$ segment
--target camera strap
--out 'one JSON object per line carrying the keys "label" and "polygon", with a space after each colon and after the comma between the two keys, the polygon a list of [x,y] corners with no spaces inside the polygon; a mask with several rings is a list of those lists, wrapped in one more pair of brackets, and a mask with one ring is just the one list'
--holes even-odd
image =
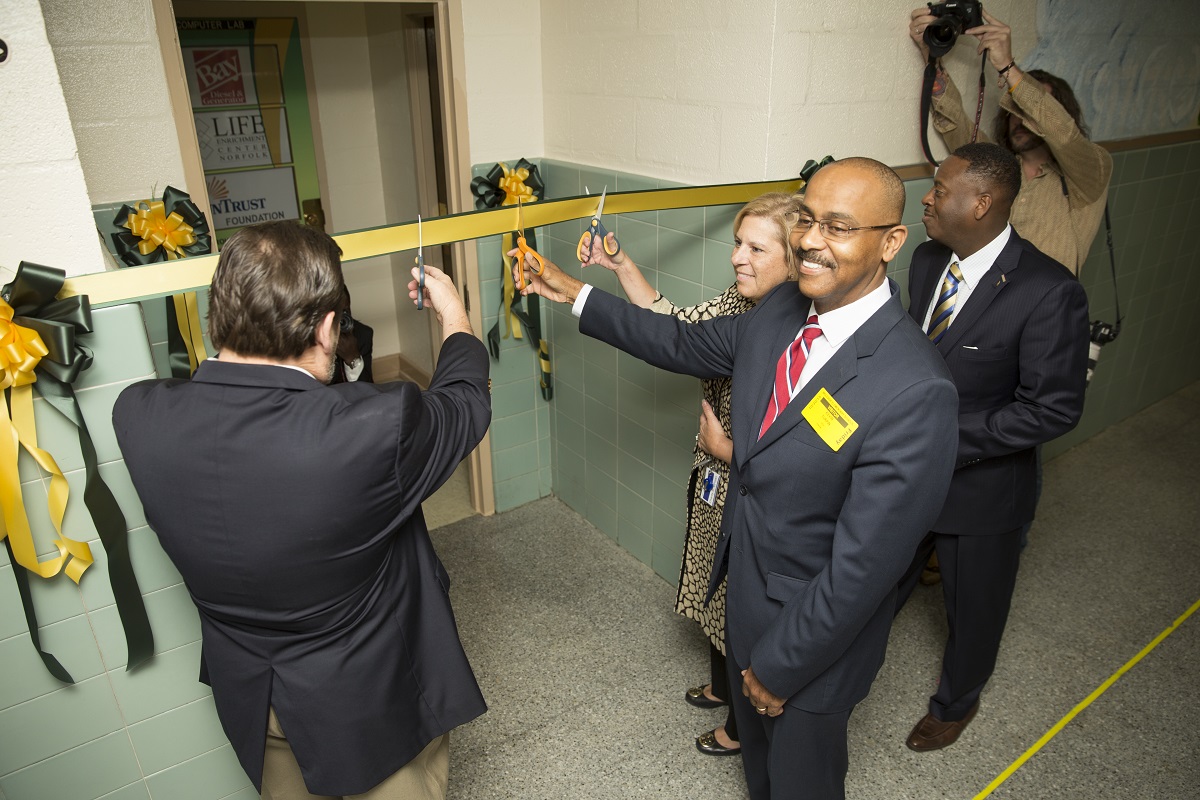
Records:
{"label": "camera strap", "polygon": [[1123,318],[1120,311],[1113,242],[1112,229],[1110,220],[1108,203],[1106,203],[1104,214],[1105,218],[1107,246],[1110,257],[1110,265],[1114,296],[1114,303],[1116,319],[1113,329],[1114,340],[1120,331]]}
{"label": "camera strap", "polygon": [[978,84],[978,89],[977,106],[974,125],[970,141],[974,144],[977,140],[982,112],[984,103],[985,83],[985,67],[987,63],[988,50],[984,49],[981,59],[981,65]]}
{"label": "camera strap", "polygon": [[932,93],[937,71],[937,58],[931,54],[925,68],[920,99],[921,135],[921,143],[924,154],[928,162],[936,168],[938,163],[932,155],[928,139],[928,128],[932,102]]}
{"label": "camera strap", "polygon": [[[923,84],[920,97],[921,137],[921,143],[924,155],[928,162],[936,168],[939,164],[933,157],[928,138],[928,131],[929,121],[932,111],[932,94],[937,72],[937,57],[930,55],[923,77]],[[973,131],[970,140],[973,144],[977,140],[984,101],[985,87],[985,69],[987,62],[987,50],[982,54],[978,88],[977,106]]]}
{"label": "camera strap", "polygon": [[[1120,332],[1123,318],[1120,311],[1113,239],[1109,208],[1107,201],[1104,210],[1104,218],[1106,230],[1106,243],[1110,258],[1110,271],[1113,287],[1116,320],[1113,327],[1112,337],[1114,340]],[[1069,192],[1065,176],[1060,173],[1059,176],[1064,197],[1069,199]]]}

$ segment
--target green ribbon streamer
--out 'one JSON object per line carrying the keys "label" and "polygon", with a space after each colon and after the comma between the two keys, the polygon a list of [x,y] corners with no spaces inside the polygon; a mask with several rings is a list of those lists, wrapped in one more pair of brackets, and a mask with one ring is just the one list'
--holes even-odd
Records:
{"label": "green ribbon streamer", "polygon": [[[538,355],[540,378],[539,383],[543,400],[552,401],[553,387],[548,342],[542,337],[539,295],[531,294],[525,297],[526,309],[521,309],[519,296],[514,299],[511,311],[525,330],[527,340]],[[504,175],[503,167],[496,163],[486,176],[477,176],[470,182],[477,209],[497,208],[503,204],[506,194],[499,184]],[[530,176],[524,182],[540,200],[544,197],[544,185],[537,165],[521,157],[514,166],[513,170],[526,169]],[[500,300],[500,318],[486,334],[487,346],[492,357],[499,361],[500,353],[501,326],[505,322],[503,290]],[[527,243],[533,250],[537,249],[534,229],[527,229],[525,233]],[[508,267],[508,258],[502,252],[500,270],[501,286],[504,286],[504,274]]]}
{"label": "green ribbon streamer", "polygon": [[63,683],[74,684],[73,678],[54,655],[42,649],[39,632],[39,628],[34,609],[28,576],[25,571],[17,562],[11,546],[10,539],[6,536],[3,541],[10,561],[20,597],[31,640],[35,650],[51,675]]}
{"label": "green ribbon streamer", "polygon": [[[95,448],[71,384],[93,361],[92,351],[77,342],[76,336],[92,332],[90,307],[86,295],[55,299],[65,280],[65,271],[21,261],[13,282],[3,287],[2,294],[14,309],[14,322],[39,332],[49,352],[36,367],[37,380],[33,385],[37,392],[77,427],[85,469],[84,499],[108,558],[110,583],[126,637],[128,653],[127,670],[138,666],[154,655],[153,635],[129,554],[126,520],[115,498],[99,472]],[[22,597],[33,641],[40,653],[33,607],[24,591]],[[56,678],[63,679],[43,656],[47,668]],[[14,560],[14,573],[21,573]]]}

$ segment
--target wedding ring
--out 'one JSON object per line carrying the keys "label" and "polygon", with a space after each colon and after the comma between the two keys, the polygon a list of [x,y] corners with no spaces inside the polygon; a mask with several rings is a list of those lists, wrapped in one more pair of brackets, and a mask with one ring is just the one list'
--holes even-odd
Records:
{"label": "wedding ring", "polygon": [[762,707],[756,707],[757,712],[761,714],[767,713],[766,712],[768,707],[764,706],[760,706]]}

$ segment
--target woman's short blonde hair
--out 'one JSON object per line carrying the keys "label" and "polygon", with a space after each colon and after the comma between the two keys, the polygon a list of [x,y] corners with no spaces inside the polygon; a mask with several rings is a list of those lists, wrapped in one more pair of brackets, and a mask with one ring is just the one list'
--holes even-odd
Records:
{"label": "woman's short blonde hair", "polygon": [[773,192],[757,196],[740,209],[734,220],[733,229],[735,237],[744,217],[751,216],[767,219],[774,223],[778,236],[778,240],[783,247],[787,266],[790,274],[795,272],[796,262],[796,254],[790,242],[791,234],[799,219],[800,211],[801,195],[793,193]]}

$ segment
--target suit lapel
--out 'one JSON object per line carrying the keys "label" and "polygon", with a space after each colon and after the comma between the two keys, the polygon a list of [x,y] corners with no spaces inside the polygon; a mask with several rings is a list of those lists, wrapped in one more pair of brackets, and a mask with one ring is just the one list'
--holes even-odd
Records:
{"label": "suit lapel", "polygon": [[939,280],[951,254],[949,250],[935,241],[932,246],[923,254],[921,268],[923,272],[912,286],[913,293],[910,299],[910,314],[920,327],[932,305],[936,300]]}
{"label": "suit lapel", "polygon": [[[747,455],[739,464],[752,457],[759,451],[787,434],[798,425],[807,423],[803,416],[803,410],[822,388],[835,395],[843,386],[856,376],[858,359],[872,355],[884,337],[905,314],[900,302],[898,287],[888,279],[892,294],[891,298],[866,321],[859,328],[837,351],[829,361],[819,369],[791,401],[761,439],[757,439],[758,429],[761,425],[762,415],[758,417],[756,426],[744,451]],[[769,383],[764,390],[768,395],[772,387]],[[766,403],[761,403],[761,412],[765,414]]]}
{"label": "suit lapel", "polygon": [[[740,437],[745,446],[740,450],[748,455],[755,445],[773,390],[775,373],[778,359],[794,340],[806,320],[811,301],[795,290],[793,296],[781,308],[781,313],[772,316],[763,326],[773,332],[769,351],[754,345],[750,347],[748,352],[753,354],[749,374],[758,376],[757,380],[752,380],[752,416],[746,420],[746,427]],[[733,430],[734,435],[738,437],[738,430]],[[735,415],[734,424],[738,421]]]}
{"label": "suit lapel", "polygon": [[1008,242],[990,268],[983,276],[962,308],[957,311],[949,328],[938,344],[937,349],[944,355],[952,352],[962,339],[982,316],[988,307],[1009,283],[1008,274],[1017,269],[1021,250],[1021,241],[1013,231]]}

